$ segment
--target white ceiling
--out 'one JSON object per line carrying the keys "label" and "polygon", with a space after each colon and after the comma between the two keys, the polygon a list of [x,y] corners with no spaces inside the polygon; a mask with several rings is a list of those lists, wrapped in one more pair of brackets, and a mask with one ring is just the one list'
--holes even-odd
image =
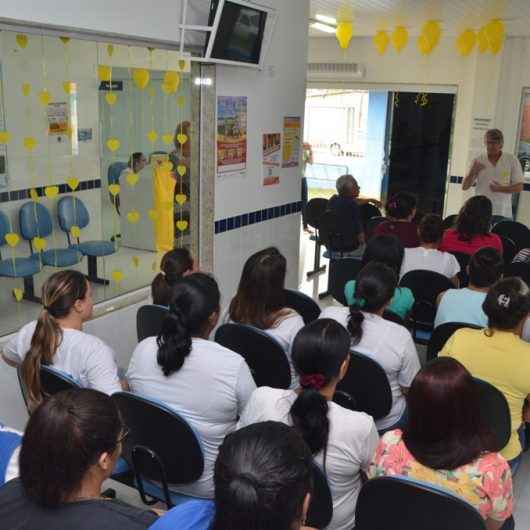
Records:
{"label": "white ceiling", "polygon": [[[311,18],[318,14],[336,17],[340,9],[352,12],[354,24],[354,35],[363,36],[373,36],[378,29],[390,29],[397,24],[405,25],[411,35],[418,35],[425,20],[433,18],[440,21],[443,34],[455,35],[467,28],[477,29],[491,18],[499,18],[504,21],[507,35],[514,36],[530,36],[530,0],[311,0]],[[310,28],[310,36],[325,37],[330,35]]]}

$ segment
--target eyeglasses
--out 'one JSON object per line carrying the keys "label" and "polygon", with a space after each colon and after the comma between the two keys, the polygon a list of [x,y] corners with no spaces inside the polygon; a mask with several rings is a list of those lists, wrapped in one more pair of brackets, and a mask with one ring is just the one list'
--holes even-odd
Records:
{"label": "eyeglasses", "polygon": [[124,428],[123,427],[121,436],[119,438],[118,437],[117,444],[121,444],[127,437],[130,433],[130,429],[126,428]]}

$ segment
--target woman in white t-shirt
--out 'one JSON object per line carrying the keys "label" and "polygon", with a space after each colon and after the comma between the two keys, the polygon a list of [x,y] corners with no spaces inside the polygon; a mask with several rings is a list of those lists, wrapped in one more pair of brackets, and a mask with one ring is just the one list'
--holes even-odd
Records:
{"label": "woman in white t-shirt", "polygon": [[173,300],[168,315],[163,322],[159,337],[149,337],[139,343],[133,353],[127,373],[127,377],[132,391],[163,402],[187,420],[198,435],[203,449],[204,459],[204,472],[196,483],[172,488],[182,493],[203,498],[214,498],[213,471],[219,447],[226,435],[235,429],[238,418],[252,393],[256,387],[248,366],[241,356],[208,339],[218,322],[220,295],[216,281],[209,274],[195,273],[184,278],[174,287]]}
{"label": "woman in white t-shirt", "polygon": [[331,319],[320,319],[304,327],[295,338],[292,351],[293,360],[301,386],[296,390],[288,390],[260,387],[253,394],[239,422],[238,427],[269,420],[280,421],[295,427],[303,437],[319,465],[326,475],[333,501],[333,518],[327,529],[332,530],[348,530],[354,527],[356,502],[361,486],[361,470],[367,470],[379,439],[373,419],[367,414],[346,409],[331,401],[338,383],[344,376],[349,366],[350,336],[346,330]]}
{"label": "woman in white t-shirt", "polygon": [[41,365],[50,365],[68,374],[82,386],[111,394],[122,389],[120,384],[114,351],[100,339],[82,331],[83,325],[92,316],[93,306],[91,285],[81,272],[70,270],[63,270],[50,276],[42,287],[43,309],[38,319],[27,324],[5,345],[2,356],[7,363],[15,367],[21,364],[21,375],[27,389],[30,409],[42,400],[39,373]]}
{"label": "woman in white t-shirt", "polygon": [[253,326],[264,331],[276,340],[284,350],[288,359],[291,370],[292,383],[291,388],[295,387],[297,383],[291,359],[291,347],[295,336],[304,325],[302,317],[294,310],[286,307],[286,299],[284,287],[286,272],[286,258],[274,247],[269,247],[250,256],[244,266],[237,292],[230,304],[228,315],[228,320],[237,323]]}
{"label": "woman in white t-shirt", "polygon": [[391,300],[397,283],[397,277],[394,271],[382,263],[370,262],[360,272],[356,281],[353,304],[349,307],[330,307],[323,310],[319,318],[333,318],[350,331],[352,349],[373,359],[381,365],[388,378],[392,394],[392,408],[387,416],[376,421],[377,428],[381,434],[400,425],[405,421],[406,407],[405,395],[420,367],[420,364],[415,345],[410,333],[404,326],[384,319],[383,314]]}
{"label": "woman in white t-shirt", "polygon": [[418,228],[418,234],[421,246],[413,248],[405,248],[404,259],[402,265],[400,275],[402,277],[408,272],[414,270],[428,270],[436,272],[447,277],[458,287],[459,281],[457,276],[461,269],[456,257],[452,254],[438,250],[440,244],[443,236],[443,228],[440,216],[433,214],[427,214],[422,219]]}

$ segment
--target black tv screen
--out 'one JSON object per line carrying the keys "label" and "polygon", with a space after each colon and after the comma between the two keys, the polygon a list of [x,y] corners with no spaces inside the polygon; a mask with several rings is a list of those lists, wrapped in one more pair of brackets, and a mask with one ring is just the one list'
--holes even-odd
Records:
{"label": "black tv screen", "polygon": [[[240,4],[227,0],[224,5],[212,49],[211,58],[255,64],[259,64],[265,25],[267,17],[267,12],[245,5]],[[213,0],[211,9],[210,24],[212,24],[219,0]]]}

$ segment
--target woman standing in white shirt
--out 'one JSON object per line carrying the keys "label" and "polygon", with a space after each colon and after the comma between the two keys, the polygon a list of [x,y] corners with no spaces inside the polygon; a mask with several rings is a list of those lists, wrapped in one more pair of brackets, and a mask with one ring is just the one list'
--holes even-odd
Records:
{"label": "woman standing in white shirt", "polygon": [[397,277],[394,271],[384,264],[373,262],[365,266],[360,272],[356,281],[353,304],[349,308],[341,307],[330,307],[323,310],[319,318],[333,318],[350,331],[352,349],[373,359],[382,366],[388,378],[392,394],[392,407],[390,413],[376,422],[380,434],[401,425],[405,418],[406,408],[405,394],[420,368],[420,364],[415,345],[409,331],[403,326],[384,319],[383,314],[391,300],[397,283]]}
{"label": "woman standing in white shirt", "polygon": [[204,472],[197,482],[189,485],[172,488],[184,494],[206,498],[214,498],[213,471],[219,447],[226,435],[234,430],[239,416],[256,386],[249,369],[243,358],[230,350],[208,339],[218,322],[220,295],[216,281],[209,275],[202,273],[194,273],[182,279],[174,288],[174,298],[167,317],[163,321],[160,336],[145,338],[134,350],[127,373],[127,377],[132,391],[163,402],[187,420],[198,434],[202,445],[204,456]]}
{"label": "woman standing in white shirt", "polygon": [[297,335],[293,344],[293,360],[301,385],[297,390],[286,390],[261,387],[254,392],[237,426],[243,427],[254,423],[271,420],[293,425],[301,434],[327,478],[333,501],[333,517],[328,530],[348,530],[354,527],[355,517],[355,507],[361,484],[360,469],[367,470],[379,439],[373,419],[367,414],[346,409],[331,401],[338,383],[347,371],[349,362],[350,336],[346,330],[331,319],[320,319],[304,327]]}
{"label": "woman standing in white shirt", "polygon": [[93,309],[91,285],[82,273],[72,270],[63,270],[50,276],[45,283],[42,290],[43,309],[37,321],[30,322],[21,328],[15,337],[6,344],[2,356],[7,363],[16,367],[21,364],[21,374],[27,389],[30,409],[42,400],[39,374],[41,365],[50,365],[70,375],[83,387],[91,388],[109,394],[121,390],[114,351],[100,339],[82,331],[83,323],[91,318]]}
{"label": "woman standing in white shirt", "polygon": [[284,288],[286,272],[286,258],[274,247],[269,247],[250,256],[244,266],[237,292],[230,304],[228,318],[232,322],[253,326],[266,332],[280,344],[287,356],[291,370],[292,383],[291,388],[297,385],[291,358],[291,349],[294,338],[298,332],[304,325],[302,317],[293,309],[286,307],[286,297]]}

